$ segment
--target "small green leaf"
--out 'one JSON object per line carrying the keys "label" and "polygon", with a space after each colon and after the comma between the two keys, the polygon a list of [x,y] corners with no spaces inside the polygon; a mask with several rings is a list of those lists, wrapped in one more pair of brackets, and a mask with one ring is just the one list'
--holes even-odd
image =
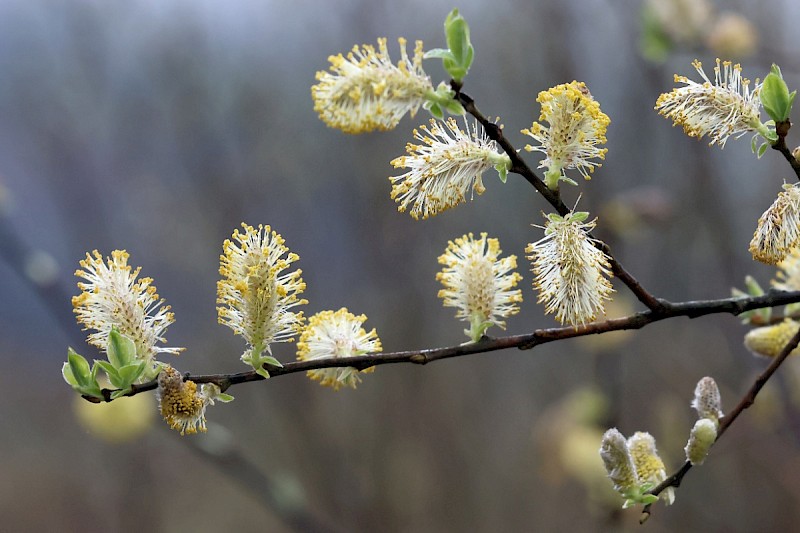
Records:
{"label": "small green leaf", "polygon": [[588,219],[589,216],[589,212],[574,212],[569,215],[569,218],[571,221],[582,222]]}
{"label": "small green leaf", "polygon": [[223,403],[228,403],[234,400],[234,396],[231,395],[226,393],[218,393],[214,399],[215,401],[217,400]]}
{"label": "small green leaf", "polygon": [[111,399],[114,400],[124,396],[130,392],[130,387],[126,387],[119,390],[117,390],[113,391],[110,396]]}
{"label": "small green leaf", "polygon": [[508,174],[508,170],[507,165],[501,164],[499,164],[494,167],[497,171],[501,182],[505,184],[507,181]]}
{"label": "small green leaf", "polygon": [[275,358],[271,356],[261,356],[259,362],[262,364],[266,363],[272,366],[281,367],[283,367],[282,363]]}
{"label": "small green leaf", "polygon": [[764,290],[753,276],[747,275],[745,278],[745,285],[749,295],[754,296],[760,296],[764,294]]}
{"label": "small green leaf", "polygon": [[436,59],[434,58],[444,59],[455,60],[455,57],[451,51],[447,49],[435,48],[437,49],[432,49],[425,52],[423,58],[426,59]]}
{"label": "small green leaf", "polygon": [[84,358],[69,348],[68,351],[68,362],[64,363],[62,367],[62,375],[67,383],[74,389],[84,395],[102,398],[102,394],[99,385],[96,380],[96,370],[89,370],[88,363]]}
{"label": "small green leaf", "polygon": [[112,385],[116,388],[120,388],[125,386],[125,382],[121,378],[117,370],[110,362],[101,360],[95,360],[95,364],[100,366],[107,376]]}
{"label": "small green leaf", "polygon": [[65,381],[74,388],[79,387],[79,384],[73,373],[71,368],[68,362],[64,362],[62,368],[62,375]]}
{"label": "small green leaf", "polygon": [[68,363],[71,375],[77,385],[82,386],[90,385],[92,383],[90,367],[88,361],[71,348],[68,348]]}
{"label": "small green leaf", "polygon": [[123,382],[128,386],[136,381],[142,374],[145,368],[145,364],[144,360],[139,362],[135,362],[117,369],[121,380]]}
{"label": "small green leaf", "polygon": [[751,151],[752,153],[756,153],[757,148],[758,136],[759,135],[753,135],[753,136],[751,140]]}
{"label": "small green leaf", "polygon": [[255,369],[255,372],[266,379],[269,379],[270,377],[269,373],[262,367],[260,367]]}
{"label": "small green leaf", "polygon": [[462,104],[454,99],[452,99],[444,103],[445,108],[448,113],[452,115],[461,116],[465,115],[466,111]]}
{"label": "small green leaf", "polygon": [[119,368],[127,365],[136,359],[136,350],[134,342],[129,338],[119,333],[116,327],[112,327],[112,329],[108,336],[107,351],[108,360],[114,367]]}
{"label": "small green leaf", "polygon": [[777,122],[788,121],[796,91],[790,94],[787,86],[782,76],[780,69],[777,65],[773,64],[770,72],[764,79],[759,96],[766,112],[771,118]]}
{"label": "small green leaf", "polygon": [[757,156],[759,159],[763,156],[767,149],[769,145],[766,143],[764,143],[759,146]]}
{"label": "small green leaf", "polygon": [[651,494],[646,494],[641,497],[640,503],[641,503],[646,505],[655,503],[659,498],[658,496]]}
{"label": "small green leaf", "polygon": [[439,104],[437,103],[432,103],[428,110],[431,114],[431,115],[440,120],[443,119],[444,114]]}

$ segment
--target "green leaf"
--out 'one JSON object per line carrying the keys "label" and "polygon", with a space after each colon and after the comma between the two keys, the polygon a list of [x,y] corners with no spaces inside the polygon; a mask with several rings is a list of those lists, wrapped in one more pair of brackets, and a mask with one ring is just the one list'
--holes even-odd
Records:
{"label": "green leaf", "polygon": [[640,30],[639,50],[643,57],[648,60],[654,62],[664,62],[674,48],[674,44],[666,33],[660,20],[652,8],[645,6],[642,10],[642,19]]}
{"label": "green leaf", "polygon": [[108,360],[114,367],[119,368],[128,365],[136,359],[136,350],[134,342],[129,338],[119,333],[116,327],[112,327],[112,329],[108,336],[107,351]]}
{"label": "green leaf", "polygon": [[269,373],[262,367],[260,367],[255,369],[255,372],[266,379],[269,379],[270,377]]}
{"label": "green leaf", "polygon": [[796,95],[796,91],[790,94],[787,86],[782,76],[780,69],[777,65],[773,64],[770,72],[764,79],[759,96],[766,112],[771,118],[777,122],[788,121],[793,101]]}
{"label": "green leaf", "polygon": [[464,18],[459,14],[458,9],[453,9],[448,15],[444,24],[444,29],[449,50],[445,53],[437,51],[431,56],[440,57],[443,61],[443,66],[454,81],[461,82],[466,75],[470,67],[474,57],[474,49],[471,44],[469,28]]}
{"label": "green leaf", "polygon": [[124,388],[134,383],[142,374],[146,364],[143,360],[139,362],[136,362],[117,369],[122,383],[125,383]]}
{"label": "green leaf", "polygon": [[62,375],[65,381],[74,388],[79,387],[79,384],[73,373],[71,368],[68,362],[64,362],[62,368]]}
{"label": "green leaf", "polygon": [[107,376],[112,385],[116,388],[120,388],[126,386],[124,382],[121,378],[117,370],[110,362],[106,361],[99,360],[95,360],[95,364],[100,366]]}
{"label": "green leaf", "polygon": [[283,367],[282,363],[275,358],[271,356],[261,356],[259,362],[262,364],[266,363],[272,366],[281,367]]}
{"label": "green leaf", "polygon": [[647,505],[648,504],[652,504],[658,501],[659,497],[655,495],[651,494],[646,494],[641,497],[640,503]]}
{"label": "green leaf", "polygon": [[498,173],[501,182],[505,184],[507,182],[508,170],[507,165],[503,164],[499,164],[494,166],[495,169]]}
{"label": "green leaf", "polygon": [[582,222],[589,218],[589,212],[574,212],[569,215],[569,218],[571,221]]}
{"label": "green leaf", "polygon": [[95,378],[97,372],[93,369],[89,370],[88,362],[81,356],[69,347],[68,352],[68,362],[64,363],[62,367],[62,375],[67,383],[74,389],[84,395],[102,398],[101,390]]}
{"label": "green leaf", "polygon": [[[68,364],[71,376],[77,386],[83,386],[91,385],[93,380],[91,378],[91,372],[88,361],[71,348],[68,348]],[[64,373],[64,369],[62,369],[62,374]],[[64,379],[67,379],[66,374]]]}
{"label": "green leaf", "polygon": [[231,395],[226,393],[218,393],[214,399],[215,401],[217,400],[223,403],[228,403],[234,400],[234,396]]}
{"label": "green leaf", "polygon": [[455,56],[453,54],[450,50],[446,49],[436,48],[438,49],[431,49],[424,53],[424,59],[432,59],[436,58],[443,59],[455,60]]}
{"label": "green leaf", "polygon": [[462,116],[466,114],[466,110],[460,102],[454,99],[453,99],[444,103],[446,111],[451,115]]}
{"label": "green leaf", "polygon": [[749,295],[756,296],[760,296],[764,294],[764,291],[756,279],[750,275],[745,276],[745,285]]}
{"label": "green leaf", "polygon": [[767,149],[769,145],[766,143],[764,143],[759,146],[757,156],[759,159],[763,156]]}
{"label": "green leaf", "polygon": [[751,151],[752,153],[756,153],[757,147],[758,135],[753,135],[753,136],[751,140]]}

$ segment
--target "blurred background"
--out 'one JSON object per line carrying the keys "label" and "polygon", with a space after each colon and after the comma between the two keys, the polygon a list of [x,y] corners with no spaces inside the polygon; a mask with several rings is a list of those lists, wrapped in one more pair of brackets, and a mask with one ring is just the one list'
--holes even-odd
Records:
{"label": "blurred background", "polygon": [[[717,378],[727,412],[766,364],[741,346],[746,328],[730,315],[665,321],[642,330],[442,361],[428,366],[386,366],[367,376],[358,390],[331,391],[298,374],[233,388],[236,402],[209,408],[209,433],[181,438],[158,418],[152,393],[98,407],[80,400],[59,374],[69,344],[89,358],[97,357],[72,317],[69,296],[77,294],[73,273],[86,251],[126,249],[175,310],[167,346],[187,346],[187,352],[167,362],[192,374],[242,371],[243,340],[216,323],[215,288],[221,244],[241,222],[271,224],[296,254],[308,285],[306,314],[345,306],[377,328],[386,351],[454,345],[463,342],[463,327],[437,299],[437,260],[449,240],[471,231],[497,237],[505,253],[518,255],[526,302],[506,330],[514,335],[557,324],[536,304],[523,247],[540,238],[545,204],[524,180],[512,175],[505,186],[487,173],[485,195],[430,220],[414,221],[389,198],[390,160],[402,154],[414,128],[429,120],[423,111],[389,133],[349,136],[326,127],[313,112],[309,88],[329,56],[386,35],[396,61],[398,36],[424,40],[426,49],[445,46],[441,24],[453,4],[447,2],[203,0],[4,0],[0,5],[0,370],[0,514],[5,531],[610,531],[637,528],[638,511],[622,512],[596,454],[604,428],[652,432],[670,471],[679,466],[694,413],[689,406],[696,381],[706,374]],[[749,272],[767,286],[775,270],[753,263],[747,248],[758,218],[793,173],[777,152],[756,160],[745,137],[721,149],[690,139],[652,110],[658,94],[672,90],[674,72],[697,78],[689,62],[699,57],[711,74],[715,56],[740,60],[748,78],[764,77],[773,61],[780,64],[791,89],[800,85],[800,35],[791,23],[800,17],[800,5],[793,1],[603,0],[466,1],[457,6],[470,24],[477,57],[463,89],[486,115],[499,116],[512,143],[520,149],[528,139],[517,132],[538,117],[537,92],[574,79],[585,81],[610,118],[607,160],[590,181],[564,192],[568,205],[582,192],[581,208],[600,218],[597,233],[647,289],[671,301],[727,297]],[[688,474],[672,508],[656,507],[647,530],[786,531],[800,520],[800,411],[797,361],[790,361],[713,451],[708,463]],[[641,308],[620,285],[609,315],[620,316]],[[295,359],[293,344],[274,346],[282,362]],[[435,84],[444,78],[440,65],[428,60],[425,67]]]}

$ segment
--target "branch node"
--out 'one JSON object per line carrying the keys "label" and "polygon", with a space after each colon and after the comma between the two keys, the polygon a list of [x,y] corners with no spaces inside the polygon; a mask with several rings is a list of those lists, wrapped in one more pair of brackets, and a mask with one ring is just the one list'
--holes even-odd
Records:
{"label": "branch node", "polygon": [[423,354],[421,353],[417,353],[419,354],[412,355],[409,359],[410,362],[423,365],[428,363],[429,361],[427,357]]}

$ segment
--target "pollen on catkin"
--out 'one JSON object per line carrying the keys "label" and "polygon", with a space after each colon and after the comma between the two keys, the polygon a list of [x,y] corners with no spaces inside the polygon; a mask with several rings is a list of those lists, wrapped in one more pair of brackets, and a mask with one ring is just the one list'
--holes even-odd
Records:
{"label": "pollen on catkin", "polygon": [[473,341],[477,341],[492,324],[505,329],[505,318],[517,314],[522,297],[522,291],[514,288],[522,278],[516,271],[516,256],[499,257],[502,252],[497,239],[487,237],[487,233],[481,233],[477,240],[471,233],[449,242],[444,254],[437,259],[443,268],[435,277],[445,287],[437,293],[446,307],[453,307],[457,308],[456,317],[470,324],[470,328],[464,331]]}
{"label": "pollen on catkin", "polygon": [[534,287],[539,293],[538,303],[545,303],[545,313],[555,313],[555,319],[564,324],[577,326],[593,320],[604,311],[604,301],[609,300],[613,289],[607,277],[612,276],[609,259],[604,252],[597,248],[587,232],[595,227],[595,221],[583,223],[589,213],[570,213],[563,217],[554,214],[548,215],[543,238],[527,246],[528,259],[533,263]]}
{"label": "pollen on catkin", "polygon": [[539,168],[547,168],[546,179],[549,188],[555,189],[559,180],[565,179],[564,170],[575,169],[587,180],[605,157],[608,149],[599,147],[606,143],[606,132],[611,119],[601,111],[599,104],[592,96],[585,83],[574,81],[570,83],[560,85],[539,93],[537,100],[541,106],[539,121],[546,122],[547,126],[535,121],[530,128],[521,130],[522,133],[535,139],[539,144],[525,146],[525,150],[542,152],[546,157],[540,163]]}
{"label": "pollen on catkin", "polygon": [[784,184],[783,189],[773,203],[762,215],[759,219],[757,228],[751,241],[749,249],[754,259],[764,263],[774,265],[779,263],[785,259],[788,253],[800,243],[800,188],[796,185]]}
{"label": "pollen on catkin", "polygon": [[[667,476],[664,464],[658,454],[654,437],[646,432],[637,432],[627,440],[627,442],[636,470],[637,477],[640,484],[648,484],[654,487],[666,479]],[[661,497],[669,504],[674,503],[674,490],[670,487],[661,493]]]}
{"label": "pollen on catkin", "polygon": [[465,202],[475,194],[481,195],[485,190],[482,179],[482,174],[493,167],[509,168],[511,164],[509,156],[501,151],[495,141],[489,139],[476,122],[472,128],[467,124],[463,131],[451,116],[445,121],[430,120],[430,127],[424,125],[414,131],[414,138],[423,144],[407,143],[406,148],[407,155],[398,157],[391,161],[392,167],[409,169],[405,174],[389,178],[392,184],[391,198],[397,202],[399,211],[404,212],[410,209],[409,213],[415,219],[425,219]]}
{"label": "pollen on catkin", "polygon": [[269,353],[271,343],[292,341],[303,321],[303,313],[294,311],[294,307],[308,303],[298,296],[306,289],[299,269],[287,272],[291,264],[299,259],[297,255],[289,252],[282,237],[268,226],[253,227],[242,223],[243,232],[235,229],[231,239],[224,242],[219,271],[222,278],[217,284],[217,307],[219,323],[230,327],[236,334],[244,337],[248,346],[240,359],[261,371],[265,353]]}
{"label": "pollen on catkin", "polygon": [[180,431],[181,435],[206,431],[205,409],[209,405],[213,405],[213,398],[220,389],[212,384],[204,384],[199,391],[196,382],[188,380],[184,381],[180,373],[172,367],[167,366],[159,373],[157,394],[161,415],[171,428]]}
{"label": "pollen on catkin", "polygon": [[389,130],[395,127],[406,113],[413,115],[426,100],[426,96],[435,91],[422,67],[423,51],[423,41],[416,41],[413,58],[408,57],[405,38],[399,38],[401,58],[397,65],[393,64],[389,55],[386,38],[379,38],[377,50],[373,45],[356,46],[345,56],[341,54],[329,57],[330,71],[320,71],[315,75],[318,83],[311,88],[314,109],[328,126],[353,134],[379,130]]}
{"label": "pollen on catkin", "polygon": [[703,81],[699,83],[684,76],[674,75],[675,82],[685,84],[668,93],[661,94],[656,102],[655,109],[663,116],[672,120],[675,125],[681,125],[688,136],[701,138],[707,135],[710,139],[710,146],[716,144],[723,148],[729,137],[737,138],[748,132],[755,132],[761,126],[760,117],[761,103],[759,97],[761,86],[758,79],[752,91],[750,89],[750,80],[742,77],[741,65],[717,59],[714,70],[715,78],[713,83],[707,76],[699,60],[692,61],[692,65],[700,75]]}
{"label": "pollen on catkin", "polygon": [[[355,316],[344,307],[336,311],[323,311],[312,316],[302,331],[297,344],[297,360],[308,361],[326,358],[337,358],[358,356],[382,351],[382,346],[374,328],[367,333],[362,326],[368,317],[364,315]],[[342,387],[356,388],[357,384],[361,382],[360,374],[374,372],[374,367],[366,368],[360,371],[353,367],[332,367],[308,370],[308,377],[336,390]]]}

